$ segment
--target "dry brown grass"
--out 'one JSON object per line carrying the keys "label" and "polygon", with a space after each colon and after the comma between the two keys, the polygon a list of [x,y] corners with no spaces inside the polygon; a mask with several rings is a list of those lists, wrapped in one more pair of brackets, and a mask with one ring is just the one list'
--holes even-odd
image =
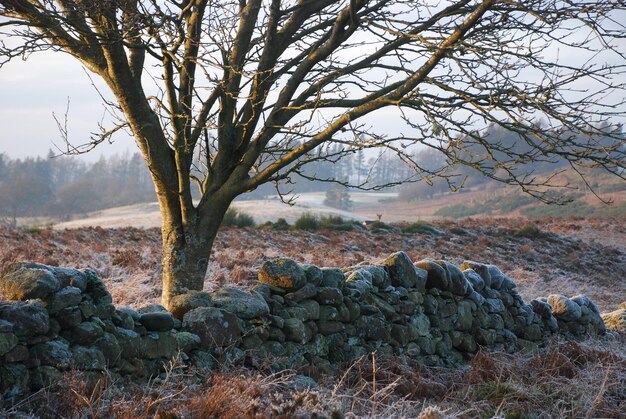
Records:
{"label": "dry brown grass", "polygon": [[[413,234],[323,231],[315,233],[300,231],[262,231],[249,228],[221,230],[216,240],[205,284],[207,288],[229,284],[244,285],[255,282],[256,271],[264,259],[279,256],[291,257],[299,261],[323,266],[346,267],[365,260],[377,259],[399,250],[406,251],[415,261],[427,257],[458,262],[469,259],[496,264],[517,282],[521,293],[527,300],[557,292],[571,296],[585,292],[604,311],[614,310],[626,297],[626,220],[544,219],[536,222],[542,234],[535,238],[515,237],[514,233],[528,221],[521,219],[468,219],[456,222],[434,222],[436,227],[448,233],[441,237],[417,233]],[[134,306],[160,302],[160,232],[156,229],[104,229],[95,227],[60,231],[48,229],[33,231],[14,231],[0,230],[0,268],[13,261],[34,261],[56,265],[96,269],[109,288],[116,304]]]}
{"label": "dry brown grass", "polygon": [[467,418],[472,417],[535,418],[622,418],[626,407],[626,348],[623,341],[605,341],[595,340],[582,343],[554,341],[549,348],[537,353],[520,353],[512,355],[480,351],[466,368],[456,369],[426,367],[412,360],[399,357],[383,360],[374,355],[337,369],[336,374],[318,377],[319,386],[311,389],[298,388],[296,372],[264,373],[230,365],[223,365],[216,371],[190,370],[173,361],[161,377],[143,385],[113,380],[109,377],[68,372],[61,381],[39,392],[10,409],[0,410],[0,417],[15,418],[37,417],[46,418],[147,418],[172,419],[195,418],[291,418],[296,417],[369,418]]}

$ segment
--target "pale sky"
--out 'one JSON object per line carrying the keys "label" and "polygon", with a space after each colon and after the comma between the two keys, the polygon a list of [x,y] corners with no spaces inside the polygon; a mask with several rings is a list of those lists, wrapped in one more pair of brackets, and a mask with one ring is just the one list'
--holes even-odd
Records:
{"label": "pale sky", "polygon": [[[81,64],[74,58],[66,54],[57,52],[42,52],[30,56],[27,61],[16,59],[6,64],[0,70],[0,153],[5,153],[12,158],[20,158],[32,156],[46,156],[51,148],[57,154],[57,146],[63,148],[65,144],[60,133],[53,114],[63,122],[69,97],[68,129],[70,142],[76,147],[89,141],[90,133],[98,131],[98,124],[106,115],[105,108],[99,95],[98,91],[112,99],[107,86],[95,75],[90,78]],[[93,150],[80,157],[92,161],[97,160],[100,156],[139,151],[132,137],[122,133],[117,133],[113,143],[102,143]],[[395,126],[393,120],[399,118],[396,108],[385,108],[370,116],[368,123],[373,123],[371,117],[375,119],[377,125],[388,132],[394,131]],[[92,81],[97,84],[98,90],[92,85]]]}
{"label": "pale sky", "polygon": [[[54,112],[62,121],[69,97],[70,104],[68,117],[69,139],[75,146],[88,142],[90,133],[98,130],[98,123],[105,115],[105,110],[100,97],[80,63],[74,58],[62,53],[46,52],[32,55],[26,62],[17,58],[0,68],[0,153],[6,153],[12,158],[22,158],[28,156],[45,156],[50,149],[58,153],[56,146],[65,147],[53,116]],[[94,161],[103,155],[138,151],[133,139],[122,132],[116,136],[113,144],[103,143],[84,157]],[[398,111],[394,108],[388,108],[367,117],[365,122],[379,127],[379,132],[391,133],[397,130]],[[105,85],[94,75],[94,80],[105,95],[110,95]],[[569,56],[565,55],[560,58],[569,61],[580,61],[582,56]],[[626,50],[626,41],[619,42]],[[624,91],[617,94],[623,97]]]}
{"label": "pale sky", "polygon": [[[44,52],[32,55],[27,61],[16,59],[0,69],[0,150],[13,158],[39,155],[45,156],[50,148],[56,151],[55,144],[63,148],[64,144],[53,116],[53,111],[62,121],[66,110],[68,97],[70,101],[68,124],[69,138],[76,145],[88,142],[90,133],[98,130],[98,122],[102,120],[104,113],[102,102],[96,90],[78,61],[71,57],[61,53]],[[99,158],[103,154],[107,155],[129,151],[138,151],[132,138],[120,134],[113,144],[103,143],[85,157],[91,160]],[[104,93],[107,87],[100,87]]]}

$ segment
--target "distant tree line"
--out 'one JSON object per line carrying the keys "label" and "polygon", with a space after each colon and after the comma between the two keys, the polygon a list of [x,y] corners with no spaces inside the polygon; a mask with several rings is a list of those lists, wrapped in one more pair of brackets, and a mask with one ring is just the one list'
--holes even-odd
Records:
{"label": "distant tree line", "polygon": [[347,188],[355,185],[364,190],[380,190],[382,184],[387,191],[396,190],[399,184],[414,174],[411,168],[404,163],[398,155],[389,150],[380,150],[375,153],[368,153],[361,148],[352,149],[342,144],[332,144],[324,148],[317,150],[310,155],[307,164],[303,167],[287,182],[279,184],[265,184],[254,190],[239,197],[238,199],[258,199],[279,194],[285,194],[313,192],[327,192],[327,203],[339,208],[349,209],[350,205],[348,194],[355,187]]}
{"label": "distant tree line", "polygon": [[[470,141],[465,146],[463,137],[456,139],[459,151],[456,155],[457,162],[441,150],[449,146],[447,140],[434,127],[431,140],[425,146],[411,153],[396,153],[391,149],[380,150],[374,155],[359,148],[352,149],[341,143],[330,144],[312,153],[306,165],[288,182],[279,185],[265,184],[237,199],[257,199],[277,195],[277,190],[284,194],[312,192],[326,192],[326,204],[340,209],[350,209],[352,204],[348,193],[355,190],[347,185],[357,185],[366,190],[380,190],[382,184],[387,192],[398,192],[400,200],[408,201],[429,199],[462,188],[486,187],[487,183],[498,189],[506,186],[485,175],[485,171],[496,173],[502,169],[497,162],[515,158],[526,153],[535,153],[529,139],[491,123],[482,133],[482,142]],[[518,165],[515,176],[522,177],[526,175],[533,176],[551,173],[569,166],[568,158],[560,156],[545,156],[534,155],[532,164]],[[596,146],[611,148],[615,142],[615,136],[624,138],[623,125],[605,122],[597,129],[610,135],[585,138],[564,130],[559,136],[566,138],[573,144],[592,143]],[[550,129],[538,123],[539,129]],[[413,160],[407,165],[407,154]],[[470,163],[475,161],[476,169]],[[412,178],[414,182],[405,182]],[[362,139],[358,143],[367,142]]]}
{"label": "distant tree line", "polygon": [[[310,192],[325,192],[325,204],[348,211],[352,206],[348,185],[357,185],[366,190],[377,190],[384,184],[387,191],[398,191],[400,200],[408,201],[429,199],[449,192],[460,186],[466,188],[477,187],[491,181],[483,172],[489,168],[489,157],[484,153],[490,145],[497,144],[500,155],[509,150],[513,156],[531,151],[531,147],[516,134],[491,124],[484,133],[484,148],[474,143],[466,148],[460,147],[459,159],[479,162],[482,170],[474,170],[471,165],[457,164],[440,151],[437,141],[437,133],[433,131],[433,141],[412,154],[412,163],[423,176],[416,177],[415,172],[398,153],[388,150],[380,151],[373,155],[359,148],[351,149],[341,143],[333,143],[312,153],[306,165],[289,182],[281,184],[264,184],[254,190],[242,195],[237,199],[256,199]],[[102,157],[96,162],[86,162],[74,156],[55,156],[51,151],[46,158],[12,159],[0,152],[0,223],[15,227],[17,217],[52,216],[62,220],[70,220],[75,215],[112,207],[157,201],[150,175],[139,153]],[[534,156],[534,163],[519,168],[527,173],[538,174],[550,172],[569,166],[567,159],[543,159]],[[575,142],[592,141],[601,145],[606,141],[608,145],[615,140],[610,138],[579,138]],[[607,124],[604,129],[614,134],[616,130],[623,136],[623,126]],[[501,161],[506,160],[506,154],[492,157]],[[415,182],[401,183],[413,175]],[[197,160],[195,166],[201,172],[202,164]],[[200,194],[195,190],[193,195],[197,200]],[[492,170],[497,171],[495,163]],[[565,132],[561,135],[572,135]]]}
{"label": "distant tree line", "polygon": [[[441,145],[434,141],[427,147],[414,154],[414,162],[426,173],[438,173],[439,176],[425,177],[424,181],[402,184],[398,189],[400,200],[408,201],[430,199],[435,196],[445,194],[460,187],[469,188],[490,185],[489,187],[500,188],[504,187],[505,183],[495,182],[484,173],[490,171],[497,175],[498,171],[504,170],[498,162],[514,159],[519,155],[532,154],[532,164],[516,165],[514,175],[519,178],[547,175],[569,167],[571,158],[566,153],[558,156],[541,156],[530,143],[532,139],[522,137],[516,133],[491,123],[482,135],[482,142],[471,142],[468,146],[463,146],[464,138],[457,138],[459,150],[456,155],[457,162],[440,151]],[[625,135],[622,124],[605,122],[596,128],[601,132],[605,132],[607,136],[599,135],[591,138],[578,135],[568,131],[561,132],[559,136],[567,139],[570,144],[577,145],[589,143],[601,149],[605,147],[607,160],[613,157],[618,159],[617,153],[623,153],[623,148],[611,152],[617,138],[624,139]],[[538,123],[538,129],[550,129]],[[473,168],[471,162],[475,162],[477,169]],[[467,163],[460,165],[460,160]],[[537,138],[537,142],[545,140]]]}
{"label": "distant tree line", "polygon": [[17,217],[51,216],[64,220],[69,220],[76,214],[123,205],[155,201],[155,192],[149,173],[139,153],[103,157],[94,162],[86,162],[75,157],[67,156],[55,157],[51,151],[46,158],[11,159],[5,154],[0,154],[0,221],[7,226],[15,226]]}

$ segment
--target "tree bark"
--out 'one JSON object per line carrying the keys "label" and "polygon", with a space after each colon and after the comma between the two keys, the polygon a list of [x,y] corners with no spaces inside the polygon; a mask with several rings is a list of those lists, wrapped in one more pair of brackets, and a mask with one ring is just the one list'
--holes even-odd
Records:
{"label": "tree bark", "polygon": [[172,297],[192,291],[202,291],[211,249],[215,238],[215,234],[185,233],[168,225],[162,225],[162,271],[163,279],[162,304],[169,309]]}
{"label": "tree bark", "polygon": [[180,218],[180,208],[172,211],[161,204],[162,224],[162,281],[163,285],[162,298],[162,305],[169,309],[172,297],[194,291],[202,291],[212,249],[216,237],[224,215],[230,204],[230,200],[224,199],[218,199],[200,215],[198,215],[192,225],[185,225]]}

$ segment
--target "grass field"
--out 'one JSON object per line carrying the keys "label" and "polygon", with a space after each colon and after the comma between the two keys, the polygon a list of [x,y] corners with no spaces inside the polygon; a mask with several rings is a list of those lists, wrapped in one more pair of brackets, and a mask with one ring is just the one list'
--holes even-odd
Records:
{"label": "grass field", "polygon": [[[316,192],[304,193],[297,196],[293,205],[287,205],[278,199],[252,200],[239,200],[232,203],[233,208],[252,216],[258,225],[268,221],[275,222],[281,217],[291,224],[303,214],[307,213],[319,217],[337,216],[358,221],[375,220],[381,217],[382,222],[412,222],[416,220],[424,220],[429,221],[443,218],[486,217],[516,217],[525,216],[532,219],[557,216],[584,217],[592,216],[601,218],[626,216],[626,191],[618,191],[603,195],[603,199],[610,200],[610,205],[604,204],[591,194],[578,196],[575,202],[564,206],[543,204],[526,195],[504,188],[493,191],[489,190],[468,190],[463,192],[446,194],[422,201],[405,202],[397,199],[397,193],[363,192],[352,192],[350,196],[353,203],[351,211],[333,208],[324,204],[325,192]],[[160,226],[160,217],[157,203],[144,203],[122,207],[113,208],[82,215],[71,221],[55,223],[52,219],[29,219],[21,220],[21,225],[42,225],[55,224],[55,228],[76,228],[94,226],[106,228],[121,228],[126,227],[151,228]]]}

